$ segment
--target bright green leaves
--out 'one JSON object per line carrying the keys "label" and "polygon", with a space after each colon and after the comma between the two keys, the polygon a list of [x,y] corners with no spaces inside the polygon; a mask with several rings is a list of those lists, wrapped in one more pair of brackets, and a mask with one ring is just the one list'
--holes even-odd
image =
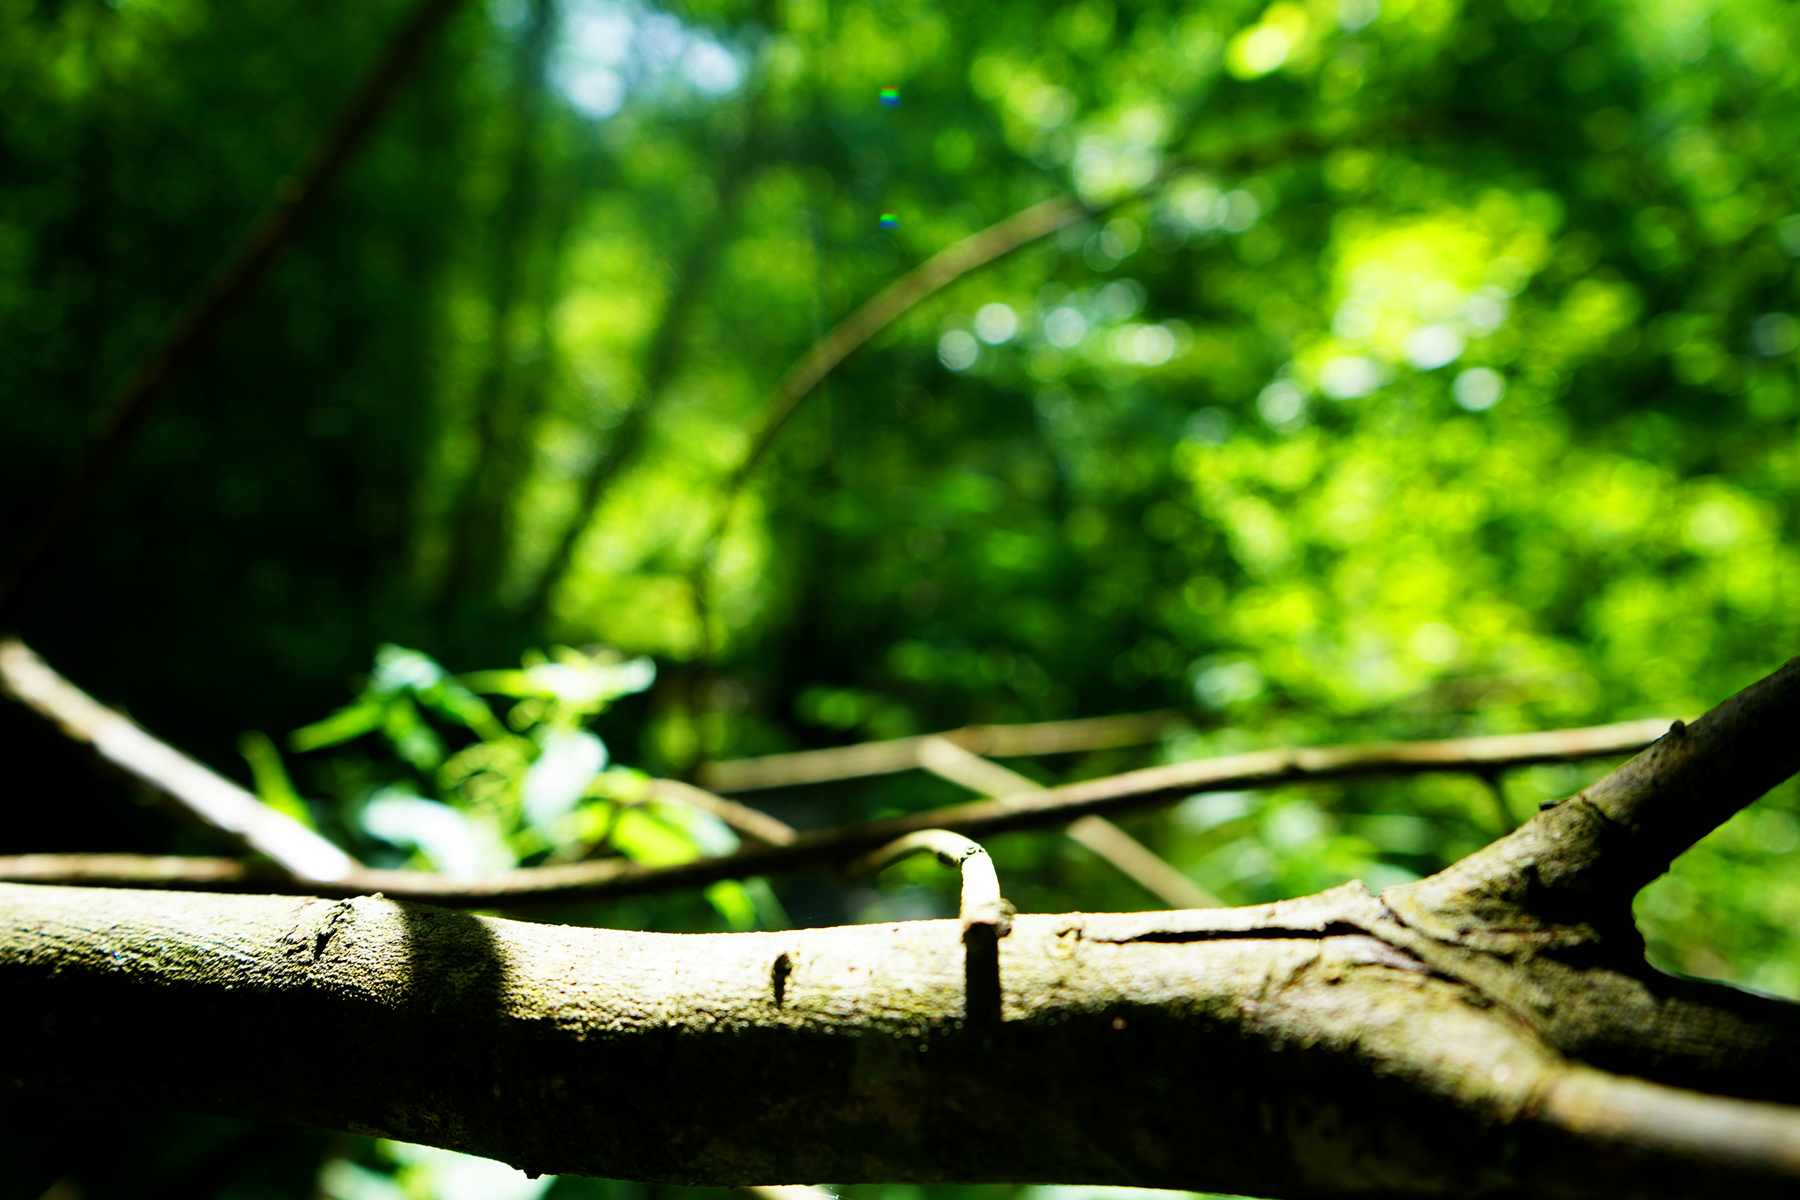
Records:
{"label": "bright green leaves", "polygon": [[[609,765],[609,748],[590,725],[616,701],[648,689],[656,675],[650,660],[561,648],[527,655],[520,667],[454,675],[419,651],[384,645],[362,692],[349,705],[293,734],[290,744],[308,757],[335,750],[328,760],[307,765],[337,796],[352,836],[369,841],[377,856],[401,851],[418,865],[458,878],[471,878],[531,863],[613,853],[649,867],[735,851],[739,839],[717,816],[655,800],[651,780],[637,770]],[[761,920],[780,920],[780,909],[765,885],[726,883],[707,890],[706,899],[730,928],[752,928]],[[291,808],[299,802],[271,742],[251,734],[243,746],[267,802]],[[512,702],[501,720],[485,696]]]}
{"label": "bright green leaves", "polygon": [[550,728],[539,739],[538,754],[521,781],[521,807],[526,823],[541,833],[549,833],[561,818],[575,807],[606,763],[606,748],[599,738],[583,730]]}

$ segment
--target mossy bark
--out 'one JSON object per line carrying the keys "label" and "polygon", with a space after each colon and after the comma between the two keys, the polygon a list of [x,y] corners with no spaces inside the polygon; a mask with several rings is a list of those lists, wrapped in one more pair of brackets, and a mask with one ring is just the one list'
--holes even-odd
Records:
{"label": "mossy bark", "polygon": [[[1020,916],[1000,943],[1000,1013],[969,1012],[966,950],[953,920],[733,936],[628,933],[497,920],[370,897],[342,901],[0,885],[0,988],[14,1017],[14,1045],[0,1073],[15,1095],[107,1096],[116,1103],[191,1107],[398,1137],[481,1153],[533,1170],[726,1185],[775,1180],[1043,1180],[1196,1188],[1282,1196],[1696,1194],[1727,1181],[1739,1196],[1791,1195],[1800,1177],[1800,1149],[1771,1153],[1800,1130],[1790,1110],[1618,1079],[1571,1060],[1480,981],[1451,977],[1406,947],[1413,936],[1377,898],[1353,886],[1273,907],[1149,914]],[[1679,1144],[1607,1118],[1623,1086],[1642,1107],[1694,1102],[1736,1130],[1721,1146]],[[1551,997],[1578,1010],[1578,975]],[[1793,1057],[1794,1040],[1770,1037],[1767,1048]]]}

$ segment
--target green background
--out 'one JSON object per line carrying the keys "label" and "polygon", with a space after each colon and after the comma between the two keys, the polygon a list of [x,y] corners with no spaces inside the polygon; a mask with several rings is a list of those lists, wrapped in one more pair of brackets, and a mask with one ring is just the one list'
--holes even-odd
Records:
{"label": "green background", "polygon": [[[722,828],[630,802],[640,771],[681,776],[704,760],[995,723],[1172,709],[1181,720],[1151,746],[1013,763],[1045,783],[1256,747],[1537,730],[1640,716],[1692,717],[1800,651],[1800,23],[1779,0],[1600,2],[1388,0],[1175,4],[499,1],[462,10],[356,165],[198,367],[181,379],[18,610],[19,632],[74,681],[339,838],[367,861],[470,870],[609,850],[656,862],[730,846]],[[12,544],[41,517],[110,399],[308,153],[406,10],[396,3],[0,0],[0,526]],[[1351,783],[1197,798],[1124,824],[1231,903],[1301,894],[1356,876],[1378,887],[1432,871],[1596,776],[1595,766]],[[476,1163],[354,1140],[126,1113],[74,1131],[59,1195],[367,1196],[503,1195]],[[1657,963],[1800,998],[1800,797],[1789,784],[1709,838],[1637,905]],[[17,712],[0,717],[12,789],[0,848],[219,852]],[[791,363],[867,297],[955,241],[1059,194],[1100,211],[949,286],[878,335],[804,400],[733,504],[726,491]],[[925,865],[869,886],[812,877],[581,911],[580,919],[652,929],[817,924],[948,912],[955,885]],[[1149,898],[1066,840],[1044,833],[994,839],[1003,887],[1024,910],[1141,908]],[[794,824],[824,826],[955,801],[956,788],[915,774],[758,796]],[[549,1195],[650,1193],[635,1185],[559,1180]],[[1093,1189],[1030,1189],[1034,1200],[1089,1200]]]}

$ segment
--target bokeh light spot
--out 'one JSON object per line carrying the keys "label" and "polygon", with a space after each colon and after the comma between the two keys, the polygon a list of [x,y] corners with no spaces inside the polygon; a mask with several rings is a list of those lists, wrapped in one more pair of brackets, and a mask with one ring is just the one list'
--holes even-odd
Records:
{"label": "bokeh light spot", "polygon": [[1017,332],[1019,323],[1016,315],[1011,307],[1003,303],[994,302],[982,306],[976,313],[974,321],[975,331],[980,340],[991,345],[997,345],[1011,340]]}
{"label": "bokeh light spot", "polygon": [[1409,335],[1405,344],[1406,359],[1419,370],[1431,370],[1447,365],[1461,355],[1465,344],[1463,335],[1452,327],[1441,323],[1420,327]]}
{"label": "bokeh light spot", "polygon": [[963,330],[953,330],[943,334],[938,341],[938,357],[943,366],[952,371],[961,372],[973,366],[979,357],[980,347],[975,337]]}
{"label": "bokeh light spot", "polygon": [[1069,349],[1079,344],[1087,332],[1087,320],[1076,308],[1065,305],[1054,309],[1045,317],[1043,329],[1046,340],[1058,348]]}
{"label": "bokeh light spot", "polygon": [[1502,398],[1505,388],[1504,378],[1495,370],[1485,367],[1476,367],[1465,370],[1458,374],[1453,385],[1453,394],[1457,404],[1468,411],[1484,411],[1493,407]]}
{"label": "bokeh light spot", "polygon": [[1334,398],[1347,399],[1360,397],[1374,390],[1381,383],[1381,372],[1377,363],[1365,356],[1339,356],[1326,362],[1320,373],[1319,384],[1321,389]]}

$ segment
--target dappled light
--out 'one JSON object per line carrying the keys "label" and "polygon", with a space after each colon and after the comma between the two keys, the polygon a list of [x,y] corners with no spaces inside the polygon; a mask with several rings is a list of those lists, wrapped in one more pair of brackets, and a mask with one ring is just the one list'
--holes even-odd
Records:
{"label": "dappled light", "polygon": [[[1800,31],[1780,0],[1555,5],[1545,0],[1231,0],[1227,3],[543,0],[221,5],[189,0],[0,0],[0,199],[1,681],[0,750],[17,781],[0,860],[39,882],[357,895],[530,909],[568,923],[725,936],[959,917],[970,958],[944,977],[983,996],[945,1019],[1003,1026],[1010,910],[1042,916],[1297,903],[1269,943],[1372,925],[1357,888],[1415,899],[1507,838],[1568,832],[1612,765],[1731,697],[1800,651]],[[1670,870],[1564,937],[1637,937],[1656,968],[1800,999],[1800,790],[1791,780],[1674,846]],[[635,1184],[532,1178],[445,1150],[349,1136],[299,1143],[282,1181],[243,1168],[217,1195],[640,1197]],[[46,1197],[177,1193],[247,1157],[239,1133],[153,1117],[172,1147],[138,1194],[79,1147],[52,1156]],[[992,1081],[958,1078],[954,1123],[871,1102],[858,1127],[949,1138],[977,1127]],[[785,956],[766,1001],[782,1022],[855,1009]],[[839,869],[899,845],[999,879],[971,919],[954,870],[914,859],[853,879]],[[946,1200],[1115,1200],[1108,1189],[1013,1185],[977,1169]],[[1376,965],[1404,957],[1425,991],[1460,975],[1414,943],[1389,939]],[[1118,921],[1121,955],[1200,938]],[[727,1178],[717,1145],[693,1134],[694,1180]],[[1556,1054],[1612,1071],[1616,1049],[1549,1040]],[[922,1200],[913,1185],[864,1183],[845,1200]],[[1395,1195],[1432,1194],[1421,1165],[1380,1184]],[[1333,1194],[1318,1176],[1270,1174],[1284,1194]],[[776,1121],[747,1090],[720,1121]],[[1095,1142],[1088,1163],[1123,1163],[1142,1148]],[[820,1200],[755,1177],[765,1200]]]}

